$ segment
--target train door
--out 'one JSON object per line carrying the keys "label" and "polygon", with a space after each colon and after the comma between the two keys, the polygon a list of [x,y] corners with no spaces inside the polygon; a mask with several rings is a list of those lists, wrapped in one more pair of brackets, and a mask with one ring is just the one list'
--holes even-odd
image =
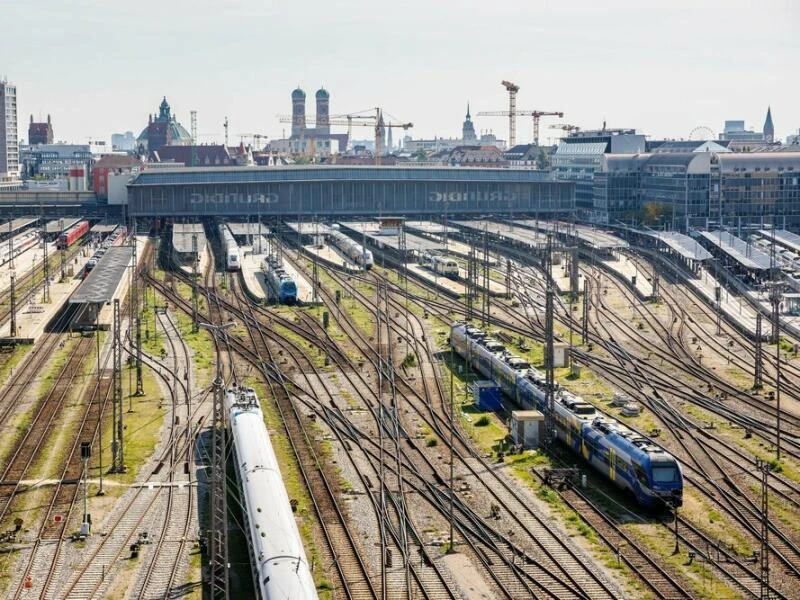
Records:
{"label": "train door", "polygon": [[609,448],[608,452],[609,470],[609,478],[611,481],[615,481],[616,475],[616,468],[615,464],[616,460],[616,454],[614,448]]}

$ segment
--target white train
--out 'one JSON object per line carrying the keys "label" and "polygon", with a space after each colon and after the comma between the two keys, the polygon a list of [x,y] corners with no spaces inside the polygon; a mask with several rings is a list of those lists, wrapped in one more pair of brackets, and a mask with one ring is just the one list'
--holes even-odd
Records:
{"label": "white train", "polygon": [[220,239],[225,256],[225,262],[226,270],[231,271],[236,271],[240,270],[240,250],[227,224],[224,223],[219,225]]}
{"label": "white train", "polygon": [[0,264],[4,264],[14,257],[18,256],[27,250],[37,245],[40,241],[40,237],[38,231],[30,231],[13,238],[13,249],[10,245],[8,240],[4,241],[0,244]]}
{"label": "white train", "polygon": [[459,264],[453,259],[445,256],[433,255],[430,260],[430,267],[435,273],[450,278],[457,279],[459,276]]}
{"label": "white train", "polygon": [[343,233],[338,231],[333,231],[329,238],[329,242],[338,248],[342,253],[359,266],[365,269],[372,268],[374,261],[372,252]]}
{"label": "white train", "polygon": [[257,396],[252,388],[234,387],[226,392],[226,407],[235,456],[235,468],[241,488],[249,550],[260,599],[264,600],[285,599],[302,600],[318,598],[316,589],[299,532],[264,421]]}

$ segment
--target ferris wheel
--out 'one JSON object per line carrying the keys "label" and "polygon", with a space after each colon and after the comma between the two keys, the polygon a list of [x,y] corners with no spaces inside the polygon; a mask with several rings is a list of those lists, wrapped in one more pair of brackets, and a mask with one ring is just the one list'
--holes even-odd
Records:
{"label": "ferris wheel", "polygon": [[698,141],[715,140],[716,136],[715,132],[709,127],[700,125],[691,130],[689,137],[689,140]]}

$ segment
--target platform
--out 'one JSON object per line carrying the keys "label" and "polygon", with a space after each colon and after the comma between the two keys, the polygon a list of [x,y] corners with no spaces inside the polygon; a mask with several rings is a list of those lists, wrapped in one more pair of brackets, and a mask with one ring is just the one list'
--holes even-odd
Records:
{"label": "platform", "polygon": [[244,254],[241,261],[241,276],[246,289],[250,295],[258,300],[265,300],[271,296],[270,288],[265,279],[265,275],[262,269],[261,265],[264,255],[258,254]]}
{"label": "platform", "polygon": [[[7,289],[10,285],[10,279],[12,270],[16,275],[18,281],[25,274],[35,267],[41,269],[44,255],[44,247],[40,244],[38,244],[14,258],[12,269],[11,261],[7,262],[0,266],[0,289]],[[48,256],[54,256],[59,252],[56,248],[54,243],[48,243],[47,248]]]}
{"label": "platform", "polygon": [[653,289],[652,284],[647,278],[646,274],[640,271],[636,266],[625,254],[619,256],[619,260],[606,260],[598,261],[609,270],[615,273],[630,285],[634,284],[637,294],[640,298],[647,299],[651,298],[653,294]]}
{"label": "platform", "polygon": [[[262,268],[262,262],[267,256],[263,254],[244,254],[241,270],[244,283],[250,294],[257,299],[275,299],[275,292],[267,280]],[[304,277],[299,275],[296,269],[289,262],[284,253],[283,260],[283,268],[295,280],[297,288],[297,297],[299,302],[306,305],[312,305],[313,291],[310,282]],[[300,259],[307,260],[307,256]]]}
{"label": "platform", "polygon": [[189,255],[192,251],[192,236],[197,235],[197,248],[204,248],[206,244],[205,232],[202,224],[196,223],[189,223],[185,224],[173,223],[172,240],[172,246],[176,253]]}
{"label": "platform", "polygon": [[[52,281],[50,287],[50,302],[45,304],[41,303],[42,297],[42,290],[37,292],[30,301],[18,307],[16,316],[17,332],[14,343],[35,343],[44,334],[46,325],[56,317],[70,296],[78,287],[81,283],[80,277],[75,276],[61,283],[57,278]],[[6,322],[0,329],[0,344],[10,342],[10,322]],[[84,264],[89,259],[84,257],[79,264],[78,272],[82,271]]]}
{"label": "platform", "polygon": [[[721,311],[753,337],[755,336],[756,326],[756,311],[740,296],[731,296],[726,288],[721,287]],[[704,297],[709,305],[716,307],[715,291],[719,283],[705,268],[701,268],[698,279],[690,278],[686,281],[691,287]],[[762,335],[767,335],[769,326],[766,318],[762,324]]]}
{"label": "platform", "polygon": [[119,225],[118,223],[108,222],[100,222],[91,227],[90,232],[96,234],[100,235],[105,236],[113,232]]}
{"label": "platform", "polygon": [[[201,276],[207,271],[211,257],[211,252],[209,251],[207,243],[202,244],[204,245],[198,247],[199,261],[198,259],[197,271]],[[185,273],[189,275],[193,274],[194,269],[190,259],[190,264],[186,265],[187,264],[180,265],[180,269]]]}

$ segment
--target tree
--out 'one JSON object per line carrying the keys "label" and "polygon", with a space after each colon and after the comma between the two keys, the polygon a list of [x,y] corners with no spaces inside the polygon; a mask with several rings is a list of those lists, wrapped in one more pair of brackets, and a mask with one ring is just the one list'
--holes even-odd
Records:
{"label": "tree", "polygon": [[538,151],[539,150],[536,162],[537,168],[540,170],[545,170],[549,166],[549,162],[547,154],[544,148],[539,147]]}
{"label": "tree", "polygon": [[645,202],[642,207],[642,220],[644,224],[651,225],[657,224],[663,215],[664,213],[664,205],[659,202]]}

